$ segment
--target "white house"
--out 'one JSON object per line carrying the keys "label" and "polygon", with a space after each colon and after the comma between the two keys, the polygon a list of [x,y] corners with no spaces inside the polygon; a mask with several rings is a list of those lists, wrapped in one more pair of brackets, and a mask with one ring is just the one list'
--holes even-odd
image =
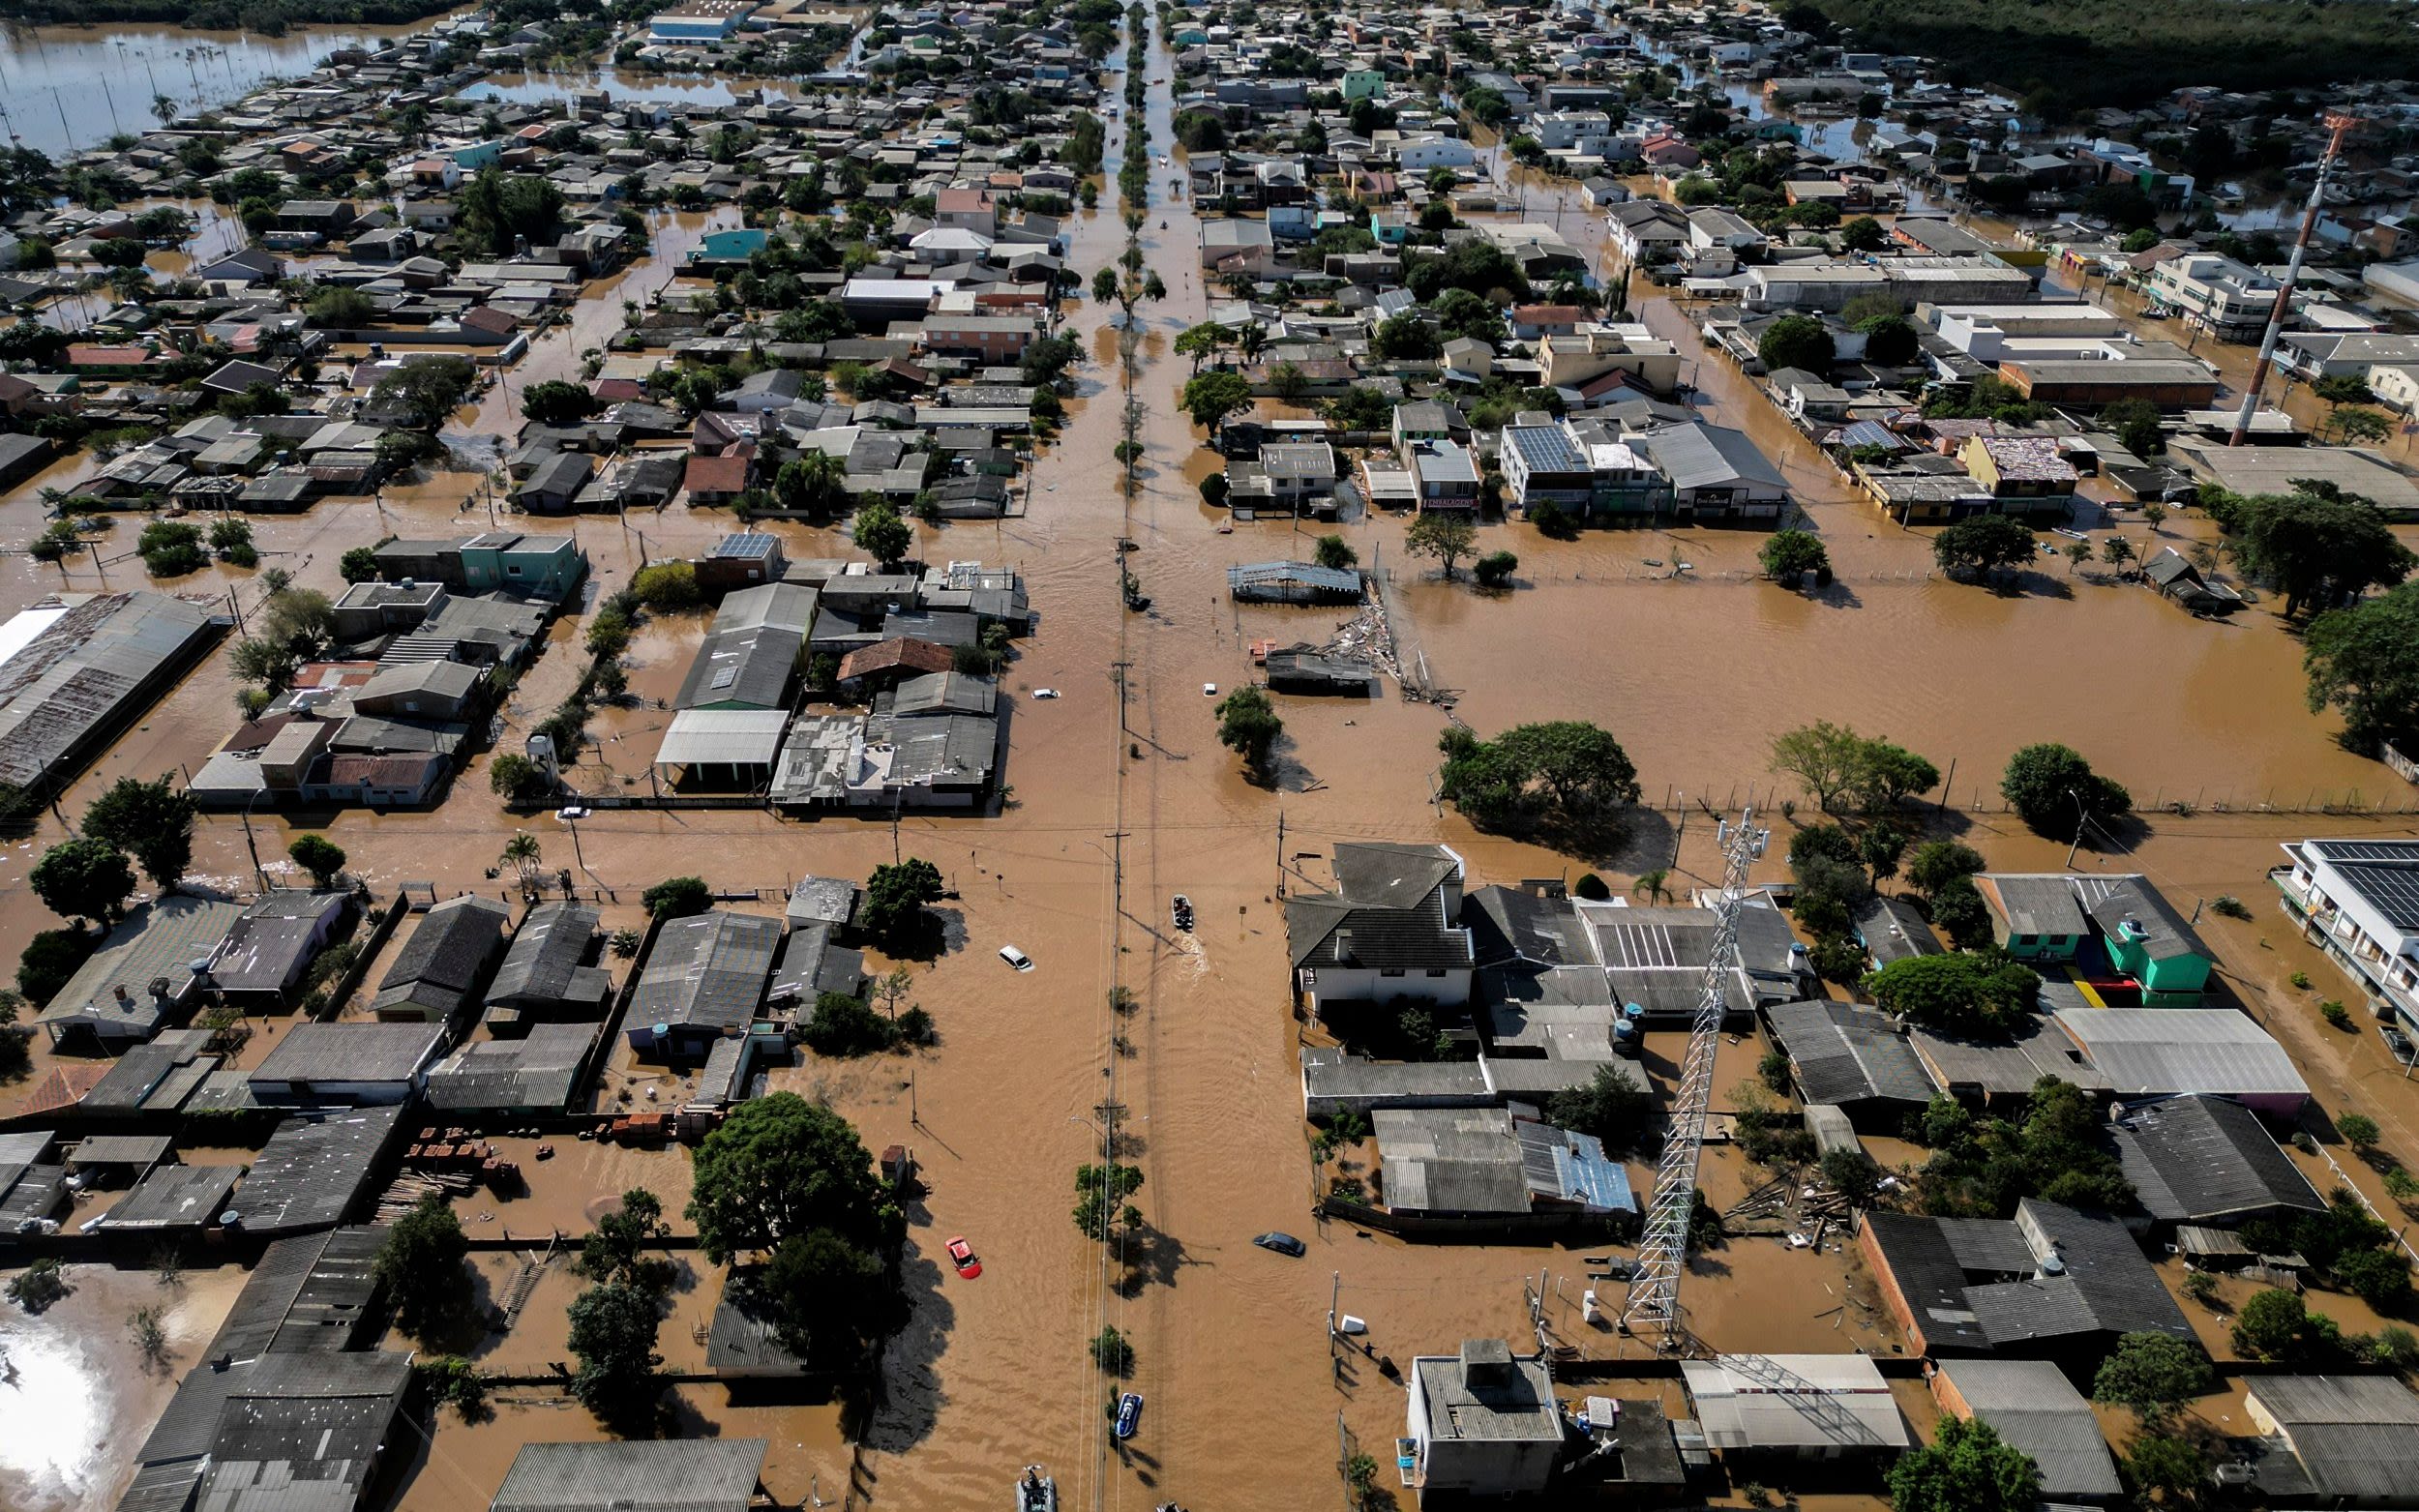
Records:
{"label": "white house", "polygon": [[1477,159],[1474,149],[1465,141],[1440,135],[1429,135],[1403,139],[1398,149],[1398,166],[1405,173],[1424,173],[1437,167],[1463,168],[1475,165]]}
{"label": "white house", "polygon": [[2272,872],[2284,907],[2359,986],[2398,1013],[2405,1028],[2419,1028],[2419,839],[2309,840],[2283,847],[2291,864]]}
{"label": "white house", "polygon": [[1464,866],[1458,854],[1447,846],[1374,843],[1338,845],[1333,854],[1334,892],[1293,895],[1283,904],[1297,989],[1316,1008],[1321,1001],[1388,1001],[1407,999],[1459,1007],[1470,1001],[1476,946],[1462,919]]}

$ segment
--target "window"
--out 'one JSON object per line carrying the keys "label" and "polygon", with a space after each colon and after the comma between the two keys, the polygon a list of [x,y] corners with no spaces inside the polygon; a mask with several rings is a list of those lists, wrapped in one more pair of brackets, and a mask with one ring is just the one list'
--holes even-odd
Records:
{"label": "window", "polygon": [[1405,976],[1405,971],[1401,968],[1381,968],[1380,976],[1389,978]]}
{"label": "window", "polygon": [[1430,968],[1425,971],[1427,978],[1440,979],[1445,978],[1448,974],[1447,970],[1442,968]]}
{"label": "window", "polygon": [[2012,944],[2022,946],[2034,946],[2037,942],[2037,936],[2030,934],[2020,934],[2013,935]]}

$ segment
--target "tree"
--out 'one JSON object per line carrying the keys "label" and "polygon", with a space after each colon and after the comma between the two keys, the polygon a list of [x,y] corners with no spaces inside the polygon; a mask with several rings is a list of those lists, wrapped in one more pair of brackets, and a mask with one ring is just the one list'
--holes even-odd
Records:
{"label": "tree", "polygon": [[1838,229],[1838,241],[1843,250],[1854,252],[1876,252],[1888,245],[1888,235],[1877,220],[1869,216],[1860,216],[1844,222]]}
{"label": "tree", "polygon": [[1356,384],[1325,405],[1325,416],[1341,430],[1365,432],[1383,430],[1389,427],[1393,408],[1393,401],[1377,389]]}
{"label": "tree", "polygon": [[546,426],[561,426],[574,424],[594,412],[600,406],[594,395],[584,386],[567,381],[549,379],[528,385],[521,393],[521,409],[525,418]]}
{"label": "tree", "polygon": [[1635,1146],[1656,1113],[1655,1100],[1625,1066],[1612,1062],[1600,1063],[1588,1082],[1551,1094],[1544,1112],[1555,1126],[1593,1136],[1602,1141],[1610,1151],[1627,1152]]}
{"label": "tree", "polygon": [[1476,540],[1476,526],[1455,513],[1439,511],[1422,511],[1413,521],[1405,534],[1405,548],[1411,554],[1437,559],[1447,579],[1453,578],[1458,560],[1474,551]]}
{"label": "tree", "polygon": [[1379,322],[1371,336],[1370,350],[1373,357],[1386,362],[1433,362],[1443,355],[1444,334],[1417,310],[1405,310]]}
{"label": "tree", "polygon": [[1893,1016],[1936,1032],[1986,1037],[2004,1036],[2034,1013],[2041,979],[2029,968],[2001,955],[1953,953],[1897,959],[1871,975],[1865,984],[1874,1002]]}
{"label": "tree", "polygon": [[824,1229],[857,1249],[881,1250],[896,1242],[902,1231],[902,1218],[854,1128],[835,1112],[788,1091],[741,1103],[700,1145],[694,1164],[694,1191],[687,1211],[708,1259],[722,1264],[737,1254],[776,1250],[786,1238]]}
{"label": "tree", "polygon": [[1853,730],[1825,721],[1788,731],[1774,740],[1769,770],[1796,777],[1815,798],[1819,810],[1830,813],[1837,800],[1855,785],[1862,767],[1867,742]]}
{"label": "tree", "polygon": [[346,583],[354,583],[373,579],[379,574],[374,548],[370,546],[357,546],[345,549],[340,560],[340,575]]}
{"label": "tree", "polygon": [[2161,413],[2157,407],[2145,400],[2125,400],[2103,408],[2101,420],[2116,437],[2123,448],[2137,457],[2147,459],[2165,451],[2165,436]]}
{"label": "tree", "polygon": [[2152,1331],[2125,1333],[2101,1364],[2093,1385],[2092,1399],[2102,1405],[2130,1407],[2145,1424],[2165,1421],[2189,1400],[2214,1388],[2215,1380],[2206,1353],[2195,1343]]}
{"label": "tree", "polygon": [[859,508],[851,533],[854,544],[887,569],[904,560],[912,544],[912,529],[889,504],[877,501]]}
{"label": "tree", "polygon": [[35,1006],[45,1005],[63,988],[98,945],[99,936],[76,927],[37,932],[20,953],[15,975],[17,991]]}
{"label": "tree", "polygon": [[1233,340],[1233,334],[1227,327],[1216,322],[1203,322],[1188,328],[1174,340],[1173,348],[1177,354],[1188,357],[1192,363],[1192,371],[1197,374],[1205,359],[1213,361],[1219,351]]}
{"label": "tree", "polygon": [[1819,375],[1828,373],[1836,359],[1836,343],[1821,320],[1813,316],[1793,314],[1780,317],[1768,327],[1758,341],[1757,353],[1767,371],[1797,368]]}
{"label": "tree", "polygon": [[2333,412],[2330,419],[2339,440],[2348,444],[2382,441],[2393,433],[2393,423],[2382,411],[2362,407],[2344,407]]}
{"label": "tree", "polygon": [[94,921],[105,926],[120,916],[125,899],[135,889],[135,877],[124,852],[103,840],[88,837],[64,842],[47,848],[32,870],[28,883],[45,907],[65,918]]}
{"label": "tree", "polygon": [[2271,579],[2286,594],[2285,617],[2291,620],[2310,608],[2324,608],[2374,586],[2391,587],[2406,578],[2419,559],[2396,538],[2381,513],[2370,501],[2314,484],[2298,483],[2293,494],[2253,496],[2223,512],[2220,521],[2234,533],[2237,555],[2247,573]]}
{"label": "tree", "polygon": [[1267,779],[1272,748],[1283,730],[1283,724],[1265,692],[1255,686],[1239,687],[1222,698],[1214,711],[1219,721],[1219,742],[1242,757],[1247,771],[1256,780]]}
{"label": "tree", "polygon": [[123,777],[86,808],[82,826],[85,836],[109,843],[130,853],[160,889],[173,890],[190,865],[196,805],[190,795],[172,790],[165,778],[147,783]]}
{"label": "tree", "polygon": [[627,1285],[653,1296],[661,1296],[671,1283],[673,1267],[667,1259],[649,1254],[672,1232],[664,1219],[661,1200],[645,1188],[634,1188],[623,1193],[619,1207],[598,1218],[583,1241],[577,1268],[594,1283]]}
{"label": "tree", "polygon": [[1956,521],[1942,528],[1934,540],[1935,560],[1942,571],[1953,578],[1972,578],[2029,564],[2035,557],[2038,544],[2031,529],[2014,517],[1990,513]]}
{"label": "tree", "polygon": [[702,913],[711,906],[713,899],[712,891],[702,878],[694,875],[684,875],[665,879],[646,888],[642,896],[642,904],[651,917],[668,921]]}
{"label": "tree", "polygon": [[635,1286],[612,1284],[587,1288],[570,1306],[568,1347],[580,1363],[569,1386],[575,1398],[607,1422],[628,1422],[642,1416],[662,1393],[661,1356],[654,1351],[660,1316],[657,1297]]}
{"label": "tree", "polygon": [[2013,755],[2003,774],[1999,791],[2021,819],[2038,833],[2069,838],[2085,819],[2106,822],[2126,815],[2131,809],[2130,792],[2121,785],[2096,774],[2081,755],[2059,743],[2039,743],[2022,748]]}
{"label": "tree", "polygon": [[847,1365],[870,1343],[894,1326],[897,1296],[889,1265],[874,1248],[852,1242],[829,1228],[818,1227],[783,1238],[765,1270],[766,1290],[773,1300],[777,1336],[784,1347],[819,1369]]}
{"label": "tree", "polygon": [[2028,1455],[2002,1440],[1990,1425],[1978,1420],[1944,1415],[1933,1443],[1907,1451],[1891,1467],[1886,1482],[1893,1512],[2032,1512],[2042,1498],[2039,1468]]}
{"label": "tree", "polygon": [[1319,537],[1314,547],[1314,561],[1319,567],[1338,571],[1352,570],[1358,563],[1358,552],[1338,534],[1326,534]]}
{"label": "tree", "polygon": [[2163,1506],[2170,1508],[2197,1502],[2212,1484],[2213,1468],[2207,1453],[2190,1440],[2167,1434],[2142,1434],[2135,1438],[2124,1460],[2124,1471],[2139,1497],[2156,1496]]}
{"label": "tree", "polygon": [[517,804],[532,804],[546,797],[552,788],[545,767],[535,760],[516,753],[507,752],[496,755],[490,763],[491,789],[497,795]]}
{"label": "tree", "polygon": [[155,577],[177,577],[197,571],[207,565],[209,558],[201,544],[202,534],[197,526],[181,521],[156,520],[144,526],[135,547],[149,575]]}
{"label": "tree", "polygon": [[1975,849],[1957,841],[1944,839],[1927,842],[1916,848],[1906,866],[1906,878],[1909,884],[1926,895],[1933,895],[1956,882],[1986,870],[1986,860]]}
{"label": "tree", "polygon": [[1521,725],[1505,732],[1497,742],[1543,789],[1564,814],[1573,816],[1597,815],[1636,803],[1640,793],[1634,763],[1612,734],[1592,724],[1578,721],[1553,721]]}
{"label": "tree", "polygon": [[1902,366],[1915,360],[1920,350],[1920,338],[1915,328],[1902,315],[1893,313],[1870,317],[1856,327],[1867,339],[1866,357],[1868,362],[1881,366]]}
{"label": "tree", "polygon": [[330,887],[346,863],[347,856],[344,850],[318,833],[305,833],[295,838],[286,848],[289,858],[313,876],[314,885],[321,888]]}
{"label": "tree", "polygon": [[357,288],[331,284],[322,288],[313,296],[307,308],[312,324],[325,330],[351,331],[369,325],[378,317],[376,304],[369,294]]}
{"label": "tree", "polygon": [[1818,581],[1828,581],[1832,574],[1827,550],[1819,537],[1810,532],[1794,528],[1779,530],[1768,537],[1759,551],[1759,560],[1765,577],[1794,584],[1807,573],[1815,573]]}
{"label": "tree", "polygon": [[2331,1269],[2336,1280],[2378,1313],[2392,1315],[2404,1309],[2412,1293],[2409,1262],[2398,1249],[2370,1248],[2354,1250],[2340,1257]]}
{"label": "tree", "polygon": [[2365,1152],[2375,1145],[2380,1136],[2379,1126],[2374,1118],[2362,1113],[2345,1113],[2336,1120],[2337,1130],[2355,1151]]}
{"label": "tree", "polygon": [[1195,424],[1215,434],[1230,417],[1250,410],[1253,399],[1250,383],[1237,372],[1211,371],[1199,374],[1186,381],[1179,402]]}
{"label": "tree", "polygon": [[1932,761],[1885,739],[1866,740],[1853,784],[1861,807],[1868,813],[1896,808],[1906,799],[1929,790],[1941,781],[1941,774]]}
{"label": "tree", "polygon": [[2308,705],[2314,714],[2332,705],[2343,713],[2347,740],[2370,748],[2384,740],[2406,741],[2419,734],[2419,583],[2404,583],[2374,599],[2320,614],[2312,621],[2304,637]]}
{"label": "tree", "polygon": [[1105,1241],[1121,1204],[1144,1185],[1144,1173],[1136,1167],[1112,1162],[1104,1165],[1086,1164],[1078,1168],[1074,1181],[1078,1199],[1071,1217],[1081,1232]]}
{"label": "tree", "polygon": [[2109,222],[2122,233],[2156,225],[2157,206],[2143,190],[2129,180],[2098,185],[2084,194],[2080,206],[2083,216]]}
{"label": "tree", "polygon": [[1474,577],[1479,586],[1486,588],[1499,588],[1508,582],[1519,564],[1516,554],[1508,550],[1499,550],[1480,556],[1474,565]]}
{"label": "tree", "polygon": [[834,458],[817,448],[783,463],[775,475],[773,493],[781,508],[821,518],[836,516],[849,500],[844,469]]}
{"label": "tree", "polygon": [[466,358],[447,355],[411,358],[396,372],[380,380],[373,390],[371,403],[376,409],[394,409],[412,430],[434,430],[464,400],[476,379],[476,371]]}
{"label": "tree", "polygon": [[2101,556],[2112,566],[2122,567],[2126,563],[2134,559],[2135,553],[2131,544],[2121,536],[2111,535],[2101,544]]}
{"label": "tree", "polygon": [[2300,1295],[2272,1287],[2255,1293],[2237,1311],[2229,1335],[2237,1356],[2305,1364],[2328,1360],[2341,1351],[2340,1330],[2330,1318],[2309,1312]]}
{"label": "tree", "polygon": [[424,1340],[454,1319],[469,1300],[468,1241],[446,1198],[432,1192],[392,1224],[373,1260],[373,1275],[393,1300],[397,1323],[403,1332]]}

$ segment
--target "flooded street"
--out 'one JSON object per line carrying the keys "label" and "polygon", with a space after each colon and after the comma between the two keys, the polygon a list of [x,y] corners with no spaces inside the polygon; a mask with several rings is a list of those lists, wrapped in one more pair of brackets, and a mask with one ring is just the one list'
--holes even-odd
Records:
{"label": "flooded street", "polygon": [[[1091,355],[1066,430],[1039,456],[1024,518],[925,528],[923,556],[1016,565],[1041,622],[1008,667],[1011,801],[998,817],[785,820],[755,811],[602,811],[579,826],[580,885],[604,895],[607,930],[638,924],[643,887],[690,872],[732,893],[924,856],[948,879],[954,949],[913,980],[941,1042],[919,1054],[783,1070],[776,1083],[827,1098],[874,1146],[911,1145],[932,1191],[910,1216],[914,1321],[894,1345],[869,1430],[872,1507],[997,1505],[1018,1466],[1047,1463],[1070,1509],[1317,1507],[1336,1497],[1339,1435],[1386,1460],[1404,1398],[1370,1367],[1334,1369],[1324,1322],[1332,1298],[1369,1322],[1373,1347],[1400,1363],[1489,1335],[1523,1341],[1541,1270],[1551,1321],[1595,1353],[1618,1347],[1576,1323],[1580,1253],[1547,1246],[1419,1247],[1316,1220],[1279,903],[1338,841],[1445,841],[1467,858],[1472,886],[1577,873],[1580,860],[1473,830],[1428,796],[1444,712],[1428,703],[1276,698],[1287,727],[1274,789],[1250,786],[1216,738],[1212,697],[1252,679],[1251,640],[1323,640],[1337,611],[1233,606],[1227,566],[1309,553],[1312,533],[1269,519],[1222,535],[1198,494],[1200,434],[1175,404],[1189,366],[1169,343],[1207,313],[1191,199],[1165,200],[1161,168],[1142,242],[1170,297],[1143,308],[1144,485],[1128,508],[1110,460],[1119,415],[1112,309],[1081,303],[1067,327]],[[2325,971],[2276,914],[2263,878],[2281,841],[2314,833],[2411,834],[2411,818],[2252,814],[2328,800],[2406,807],[2414,794],[2304,709],[2298,645],[2259,608],[2230,625],[2198,621],[2148,591],[2050,568],[2005,595],[1930,578],[1931,538],[1886,522],[1722,360],[1700,350],[1685,311],[1640,285],[1633,307],[1687,356],[1700,412],[1747,431],[1783,469],[1841,572],[1834,590],[1809,599],[1753,579],[1756,532],[1598,531],[1556,544],[1520,525],[1481,526],[1480,548],[1517,551],[1516,586],[1498,595],[1434,579],[1402,550],[1403,520],[1357,518],[1336,528],[1387,578],[1397,628],[1481,733],[1528,720],[1592,719],[1626,744],[1648,795],[1607,875],[1672,866],[1675,888],[1709,879],[1718,862],[1699,807],[1767,799],[1773,735],[1821,718],[1902,742],[1956,772],[1932,823],[2012,870],[2055,868],[2065,852],[1998,812],[1997,773],[2018,744],[2067,740],[2154,810],[2129,854],[2081,854],[2078,867],[2146,872],[2178,905],[2233,893],[2254,919],[2205,922],[2234,990],[2335,1087],[2352,1088],[2399,1141],[2419,1143],[2419,1097],[2390,1078],[2374,1036],[2334,1045],[2287,974]],[[105,1361],[56,1359],[67,1321],[105,1342],[148,1274],[99,1277],[38,1324],[0,1322],[18,1368],[62,1382],[0,1428],[0,1504],[41,1512],[81,1504],[70,1404],[115,1456],[164,1396]],[[373,888],[480,889],[515,828],[539,835],[548,868],[574,866],[572,839],[552,815],[511,816],[489,791],[482,756],[433,813],[254,815],[250,832],[272,868],[295,832],[323,829]],[[1884,1335],[1833,1310],[1862,1280],[1856,1258],[1745,1238],[1700,1259],[1687,1297],[1695,1328],[1717,1348],[1890,1349]],[[334,594],[343,549],[380,539],[487,529],[474,473],[440,473],[416,486],[253,521],[264,562]],[[456,429],[509,439],[526,384],[572,374],[727,213],[658,217],[650,255],[589,294]],[[588,1414],[535,1390],[501,1392],[493,1421],[443,1419],[395,1505],[413,1510],[483,1505],[522,1440],[600,1437]],[[544,1168],[532,1198],[464,1205],[473,1233],[520,1236],[580,1225],[593,1201],[643,1181],[679,1208],[683,1155],[580,1144]],[[70,816],[110,781],[197,766],[235,722],[224,649],[141,718],[61,801]],[[838,1495],[849,1462],[835,1408],[731,1406],[722,1387],[682,1387],[684,1428],[772,1440],[765,1481],[785,1501]],[[575,535],[593,562],[592,603],[648,560],[698,553],[733,527],[729,514],[677,508],[641,516],[496,523]],[[1068,1216],[1113,1088],[1148,1224],[1108,1265]],[[0,557],[0,611],[50,593],[143,584],[129,517],[103,541],[102,565]],[[575,782],[642,785],[665,713],[643,705],[599,716]],[[1085,1343],[1108,1325],[1133,1341],[1146,1412],[1138,1438],[1117,1443]],[[566,622],[513,697],[499,749],[513,749],[577,679],[579,623]],[[56,815],[0,853],[0,951],[53,922],[24,888],[31,861],[65,833]],[[523,1323],[481,1357],[519,1372],[560,1358],[568,1279],[549,1276]],[[696,617],[660,617],[632,643],[632,691],[670,697],[702,631]],[[246,824],[209,815],[196,841],[199,880],[250,885]],[[77,457],[0,500],[0,540],[22,544],[44,524],[43,487],[67,487],[97,464]],[[1076,216],[1070,265],[1087,279],[1123,245],[1114,208]],[[659,1348],[676,1366],[694,1362],[700,1297],[677,1294]],[[255,604],[256,574],[215,566],[169,590]],[[854,555],[841,533],[762,521],[793,558]],[[1710,1151],[1704,1180],[1716,1194],[1751,1185],[1732,1151]],[[1724,1048],[1716,1107],[1755,1066],[1751,1040]],[[1129,614],[1119,601],[1119,537],[1152,608]],[[983,1256],[981,1279],[957,1279],[941,1253],[959,1234]],[[1167,87],[1150,90],[1153,154],[1173,150]],[[1307,1240],[1301,1260],[1249,1245],[1270,1228]],[[1594,255],[1601,221],[1573,214],[1567,232]],[[1198,907],[1193,934],[1167,924],[1174,892]],[[1120,1024],[1107,998],[1120,985],[1141,1003]],[[994,953],[1009,943],[1037,963],[1017,974]],[[187,1278],[192,1297],[219,1297],[217,1273]],[[2165,539],[2198,537],[2206,522],[2175,518]],[[1151,77],[1173,69],[1154,34]],[[1757,878],[1783,875],[1778,843]]]}

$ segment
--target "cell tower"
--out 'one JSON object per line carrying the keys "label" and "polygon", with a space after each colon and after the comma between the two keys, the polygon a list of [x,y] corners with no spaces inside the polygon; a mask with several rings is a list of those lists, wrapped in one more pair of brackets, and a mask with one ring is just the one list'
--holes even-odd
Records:
{"label": "cell tower", "polygon": [[1728,981],[1737,964],[1738,918],[1752,863],[1764,853],[1771,831],[1754,827],[1749,808],[1734,822],[1726,821],[1717,829],[1725,858],[1713,944],[1705,968],[1680,1082],[1671,1109],[1668,1133],[1661,1151],[1634,1273],[1618,1322],[1624,1332],[1654,1330],[1662,1349],[1676,1349],[1682,1336],[1678,1291],[1686,1257],[1705,1122],[1709,1109],[1721,1025],[1728,1007]]}
{"label": "cell tower", "polygon": [[2346,133],[2359,124],[2359,118],[2343,111],[2330,111],[2323,120],[2329,132],[2328,143],[2317,165],[2305,212],[2267,322],[2251,379],[2244,392],[2228,445],[2244,446],[2254,415],[2261,401],[2265,384],[2281,334],[2291,315],[2291,303],[2322,205],[2331,171],[2340,157]]}

